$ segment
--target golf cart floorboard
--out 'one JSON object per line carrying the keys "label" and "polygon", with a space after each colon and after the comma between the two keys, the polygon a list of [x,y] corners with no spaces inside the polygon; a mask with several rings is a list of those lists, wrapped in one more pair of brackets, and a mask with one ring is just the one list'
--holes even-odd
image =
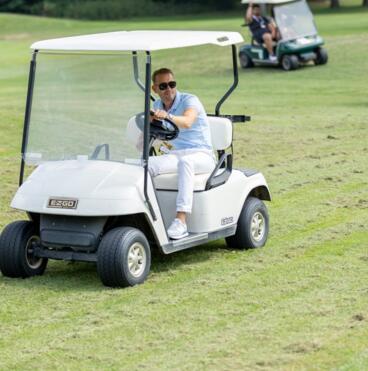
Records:
{"label": "golf cart floorboard", "polygon": [[41,247],[36,247],[34,253],[36,257],[43,258],[47,258],[56,260],[73,261],[96,262],[97,262],[97,254],[95,253],[78,252],[72,251],[57,250],[53,250]]}
{"label": "golf cart floorboard", "polygon": [[227,237],[235,234],[237,226],[236,224],[214,232],[208,233],[191,233],[186,237],[179,240],[172,240],[167,244],[162,246],[162,251],[166,254],[168,254],[187,249],[196,246],[204,244],[213,240],[217,240],[218,239]]}
{"label": "golf cart floorboard", "polygon": [[253,59],[251,60],[255,63],[257,63],[265,65],[270,65],[275,66],[279,65],[279,61],[278,60],[274,61],[262,59]]}

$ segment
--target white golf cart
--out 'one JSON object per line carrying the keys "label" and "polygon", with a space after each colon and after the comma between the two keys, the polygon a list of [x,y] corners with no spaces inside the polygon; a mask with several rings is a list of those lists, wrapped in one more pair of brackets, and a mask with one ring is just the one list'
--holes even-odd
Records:
{"label": "white golf cart", "polygon": [[[307,0],[257,0],[254,2],[263,7],[263,15],[272,16],[279,32],[280,40],[274,42],[274,53],[278,59],[274,61],[269,59],[269,54],[264,44],[258,44],[256,40],[252,37],[251,44],[240,46],[239,55],[240,64],[244,68],[251,68],[257,65],[280,66],[286,71],[294,70],[312,60],[317,65],[325,65],[328,61],[328,55],[326,49],[322,48],[324,41],[319,35],[314,20],[313,15],[306,1]],[[252,0],[242,0],[242,4],[247,4]]]}
{"label": "white golf cart", "polygon": [[[4,276],[22,278],[43,274],[49,259],[96,262],[99,276],[106,286],[121,287],[142,283],[149,273],[151,261],[151,249],[158,248],[162,253],[167,254],[203,244],[223,237],[231,248],[253,248],[263,246],[267,240],[269,225],[267,210],[262,200],[271,200],[268,187],[262,173],[249,170],[236,170],[232,168],[232,148],[233,122],[243,122],[250,118],[245,116],[220,115],[220,107],[238,84],[237,53],[235,44],[244,41],[238,32],[160,31],[132,31],[107,33],[49,40],[33,43],[23,135],[20,186],[11,204],[13,208],[27,212],[29,220],[13,222],[4,229],[0,237],[0,270]],[[188,218],[189,237],[174,241],[169,239],[165,231],[175,214],[175,201],[177,193],[177,174],[160,175],[152,180],[147,168],[154,140],[170,140],[178,134],[178,129],[172,122],[160,121],[150,122],[150,105],[154,97],[150,96],[151,51],[207,44],[231,47],[234,76],[233,84],[218,103],[210,121],[213,145],[219,157],[218,164],[213,173],[196,175],[193,213]],[[23,182],[24,175],[31,172],[30,176]]]}

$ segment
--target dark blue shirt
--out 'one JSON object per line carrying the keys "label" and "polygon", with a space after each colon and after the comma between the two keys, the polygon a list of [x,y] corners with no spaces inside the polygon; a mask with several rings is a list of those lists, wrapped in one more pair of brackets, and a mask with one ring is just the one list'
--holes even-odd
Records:
{"label": "dark blue shirt", "polygon": [[258,17],[257,17],[253,15],[252,17],[252,21],[249,25],[249,27],[252,33],[255,34],[261,30],[268,30],[268,24],[270,23],[268,19],[267,18],[262,16]]}

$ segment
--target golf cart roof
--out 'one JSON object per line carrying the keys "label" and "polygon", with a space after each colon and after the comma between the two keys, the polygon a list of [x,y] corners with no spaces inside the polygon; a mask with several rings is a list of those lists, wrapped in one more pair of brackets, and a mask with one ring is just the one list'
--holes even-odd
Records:
{"label": "golf cart roof", "polygon": [[45,40],[36,42],[31,45],[31,49],[35,50],[64,51],[78,51],[87,52],[96,51],[101,52],[108,51],[112,52],[129,51],[151,51],[201,45],[210,44],[225,46],[243,42],[243,37],[237,32],[203,31],[147,31],[124,31],[94,34]]}
{"label": "golf cart roof", "polygon": [[241,0],[242,5],[243,4],[247,4],[251,2],[253,2],[253,4],[262,4],[277,5],[291,2],[298,1],[296,0],[254,0]]}

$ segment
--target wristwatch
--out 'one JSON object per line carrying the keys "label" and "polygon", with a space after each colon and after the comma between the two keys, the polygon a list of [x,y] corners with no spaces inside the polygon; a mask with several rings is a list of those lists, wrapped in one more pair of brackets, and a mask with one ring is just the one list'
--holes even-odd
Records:
{"label": "wristwatch", "polygon": [[169,112],[167,115],[167,119],[171,120],[172,121],[173,121],[173,117]]}

